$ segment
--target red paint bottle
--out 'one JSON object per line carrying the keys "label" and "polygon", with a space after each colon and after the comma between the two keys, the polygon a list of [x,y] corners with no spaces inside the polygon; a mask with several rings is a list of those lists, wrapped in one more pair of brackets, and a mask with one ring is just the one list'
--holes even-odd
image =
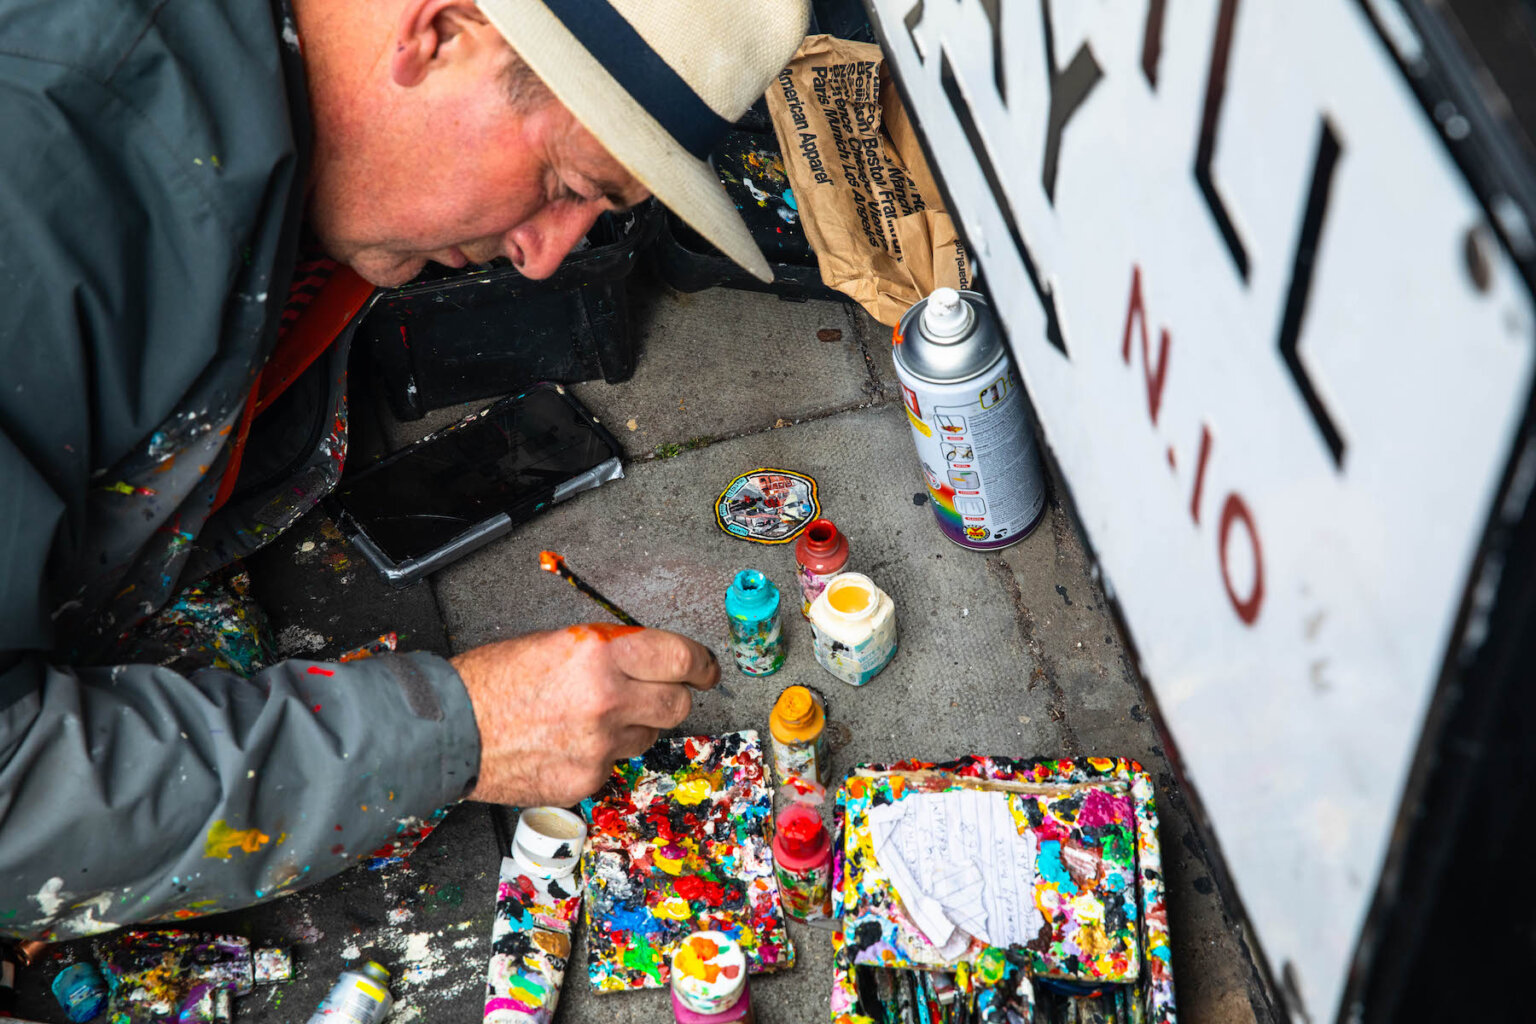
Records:
{"label": "red paint bottle", "polygon": [[802,615],[808,617],[810,606],[825,588],[831,578],[845,570],[849,557],[849,545],[846,538],[830,520],[823,518],[812,521],[797,541],[795,551],[797,566],[797,575],[802,595]]}
{"label": "red paint bottle", "polygon": [[778,817],[773,847],[776,877],[780,885],[782,905],[789,916],[801,921],[826,919],[831,916],[831,887],[832,847],[831,838],[817,811],[803,804],[795,804]]}

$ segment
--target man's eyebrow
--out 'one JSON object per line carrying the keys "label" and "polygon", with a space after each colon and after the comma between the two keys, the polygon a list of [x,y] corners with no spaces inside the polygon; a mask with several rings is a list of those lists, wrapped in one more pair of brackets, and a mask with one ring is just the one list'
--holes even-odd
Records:
{"label": "man's eyebrow", "polygon": [[625,194],[626,187],[633,189],[639,185],[632,179],[627,183],[622,184],[614,179],[606,178],[593,178],[592,182],[606,201],[612,206],[615,212],[624,212],[639,203],[628,199]]}

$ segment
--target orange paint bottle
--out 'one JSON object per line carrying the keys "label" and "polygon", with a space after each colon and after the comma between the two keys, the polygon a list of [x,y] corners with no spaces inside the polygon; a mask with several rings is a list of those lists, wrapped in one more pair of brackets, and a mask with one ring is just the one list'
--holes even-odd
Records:
{"label": "orange paint bottle", "polygon": [[804,686],[790,686],[781,693],[770,715],[770,730],[775,770],[782,783],[796,777],[826,786],[830,779],[831,767],[826,745],[824,708],[817,696]]}

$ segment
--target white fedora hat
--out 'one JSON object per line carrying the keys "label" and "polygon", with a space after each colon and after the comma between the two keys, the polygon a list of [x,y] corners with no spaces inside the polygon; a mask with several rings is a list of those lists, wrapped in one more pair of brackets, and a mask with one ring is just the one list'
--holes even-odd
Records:
{"label": "white fedora hat", "polygon": [[773,274],[706,158],[732,124],[759,98],[801,43],[809,20],[809,0],[476,0],[480,8],[522,58],[582,125],[649,191],[731,259],[767,283]]}

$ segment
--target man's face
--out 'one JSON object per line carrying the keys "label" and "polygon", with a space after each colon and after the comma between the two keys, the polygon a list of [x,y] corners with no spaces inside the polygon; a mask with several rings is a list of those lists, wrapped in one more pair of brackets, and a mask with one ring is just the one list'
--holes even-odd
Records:
{"label": "man's face", "polygon": [[326,251],[378,286],[397,286],[415,277],[429,259],[454,268],[506,255],[527,278],[547,278],[603,211],[628,208],[649,194],[553,97],[514,108],[499,80],[504,63],[480,60],[428,78],[408,116],[389,122],[360,120],[350,147],[317,160],[309,218]]}

